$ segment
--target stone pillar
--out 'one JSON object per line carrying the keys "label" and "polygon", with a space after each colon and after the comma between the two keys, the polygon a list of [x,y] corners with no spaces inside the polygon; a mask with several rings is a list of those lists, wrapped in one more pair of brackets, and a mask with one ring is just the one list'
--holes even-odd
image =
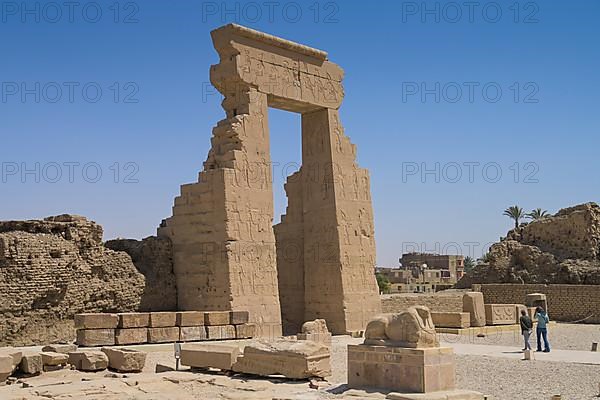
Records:
{"label": "stone pillar", "polygon": [[249,310],[251,322],[258,323],[261,335],[281,335],[280,309],[278,298],[275,243],[272,227],[273,208],[266,95],[251,88],[238,87],[230,93],[226,92],[223,104],[227,117],[213,129],[212,146],[197,183],[182,186],[181,195],[176,199],[172,217],[166,220],[158,234],[170,237],[174,247],[174,266],[178,289],[178,308],[182,310]]}

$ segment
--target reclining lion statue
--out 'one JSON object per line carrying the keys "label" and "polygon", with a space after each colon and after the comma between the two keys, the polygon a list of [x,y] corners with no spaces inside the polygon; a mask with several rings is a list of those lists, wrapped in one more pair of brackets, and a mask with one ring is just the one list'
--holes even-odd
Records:
{"label": "reclining lion statue", "polygon": [[404,311],[399,313],[381,314],[370,321],[367,325],[364,336],[365,338],[364,344],[371,345],[380,345],[413,348],[435,347],[439,347],[435,329],[429,308],[424,306],[414,306],[409,308]]}

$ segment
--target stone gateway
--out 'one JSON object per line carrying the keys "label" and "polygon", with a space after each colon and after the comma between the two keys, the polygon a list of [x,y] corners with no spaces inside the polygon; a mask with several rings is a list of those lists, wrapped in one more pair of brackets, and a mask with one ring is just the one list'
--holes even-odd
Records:
{"label": "stone gateway", "polygon": [[[356,148],[344,133],[338,112],[343,96],[343,69],[328,60],[325,52],[233,24],[213,30],[212,37],[221,61],[210,69],[211,82],[224,97],[222,104],[227,116],[213,128],[212,145],[197,183],[183,185],[173,207],[173,215],[161,224],[157,234],[172,239],[174,268],[178,290],[178,308],[182,310],[248,310],[261,335],[278,336],[283,331],[297,333],[305,321],[322,318],[333,333],[340,334],[364,329],[370,317],[379,313],[381,306],[374,274],[375,254],[374,230],[368,171],[356,165]],[[300,113],[302,117],[302,167],[289,177],[285,186],[288,199],[287,212],[273,228],[273,199],[269,142],[268,107]]]}

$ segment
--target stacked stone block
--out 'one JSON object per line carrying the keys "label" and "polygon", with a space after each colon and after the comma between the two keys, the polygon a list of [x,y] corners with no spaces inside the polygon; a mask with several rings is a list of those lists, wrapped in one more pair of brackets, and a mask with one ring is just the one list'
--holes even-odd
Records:
{"label": "stacked stone block", "polygon": [[76,314],[75,319],[75,326],[77,330],[77,345],[88,347],[158,343],[188,342],[212,340],[246,339],[256,336],[256,325],[248,322],[249,316],[247,311],[184,311],[180,312],[122,313],[116,314],[104,313]]}

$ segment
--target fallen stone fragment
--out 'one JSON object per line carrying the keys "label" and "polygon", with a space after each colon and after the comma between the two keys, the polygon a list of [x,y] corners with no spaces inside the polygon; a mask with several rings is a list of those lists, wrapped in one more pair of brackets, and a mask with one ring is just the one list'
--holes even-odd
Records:
{"label": "fallen stone fragment", "polygon": [[68,363],[74,366],[77,370],[84,371],[98,371],[106,369],[109,361],[107,356],[103,352],[97,351],[77,351],[68,354]]}
{"label": "fallen stone fragment", "polygon": [[326,377],[331,375],[330,352],[326,345],[310,341],[295,341],[283,339],[277,339],[273,341],[255,341],[244,348],[243,356],[239,357],[237,362],[232,367],[234,371],[244,373],[263,376],[276,375],[282,375],[288,378],[297,379],[304,379],[312,377]]}
{"label": "fallen stone fragment", "polygon": [[240,354],[239,346],[234,345],[230,346],[216,345],[186,345],[181,351],[181,364],[195,368],[215,368],[223,370],[231,370],[233,365],[237,360]]}
{"label": "fallen stone fragment", "polygon": [[122,372],[141,372],[144,367],[146,359],[146,354],[145,352],[128,349],[106,348],[102,348],[102,352],[107,355],[109,363],[108,366],[112,369]]}
{"label": "fallen stone fragment", "polygon": [[48,352],[41,352],[42,361],[44,366],[59,366],[67,364],[69,357],[68,355],[62,353]]}
{"label": "fallen stone fragment", "polygon": [[52,345],[47,345],[42,348],[43,353],[44,352],[51,352],[67,354],[71,352],[77,351],[77,347],[79,347],[75,344],[50,344]]}
{"label": "fallen stone fragment", "polygon": [[22,372],[29,375],[37,375],[43,371],[43,363],[41,354],[25,354],[22,359],[19,367]]}

